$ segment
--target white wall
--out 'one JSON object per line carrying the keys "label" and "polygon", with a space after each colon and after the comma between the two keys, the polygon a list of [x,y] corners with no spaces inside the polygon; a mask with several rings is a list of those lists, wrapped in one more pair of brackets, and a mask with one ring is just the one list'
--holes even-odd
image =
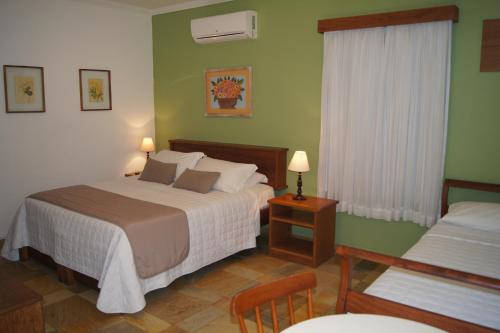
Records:
{"label": "white wall", "polygon": [[[151,15],[130,9],[98,5],[94,2],[86,2],[67,0],[0,0],[0,64],[38,66],[44,66],[46,113],[10,114],[5,113],[3,78],[0,83],[0,238],[4,238],[17,208],[25,196],[33,192],[61,186],[84,183],[120,177],[124,172],[142,168],[145,154],[138,151],[142,135],[154,136],[153,76]],[[78,68],[110,69],[111,73],[113,111],[80,112]]]}

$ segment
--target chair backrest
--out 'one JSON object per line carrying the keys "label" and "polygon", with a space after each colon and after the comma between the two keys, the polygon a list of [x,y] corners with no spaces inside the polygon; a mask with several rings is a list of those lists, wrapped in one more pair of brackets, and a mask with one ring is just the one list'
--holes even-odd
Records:
{"label": "chair backrest", "polygon": [[273,324],[273,332],[279,333],[276,305],[275,299],[281,297],[288,296],[288,308],[291,325],[295,324],[294,306],[292,300],[293,294],[307,289],[307,308],[308,319],[312,318],[313,313],[312,308],[312,288],[316,287],[316,278],[313,272],[307,272],[298,274],[271,282],[247,289],[233,296],[231,303],[231,312],[237,316],[242,333],[248,333],[244,319],[244,313],[255,308],[257,327],[259,333],[263,333],[263,325],[260,310],[260,305],[271,302],[271,309]]}

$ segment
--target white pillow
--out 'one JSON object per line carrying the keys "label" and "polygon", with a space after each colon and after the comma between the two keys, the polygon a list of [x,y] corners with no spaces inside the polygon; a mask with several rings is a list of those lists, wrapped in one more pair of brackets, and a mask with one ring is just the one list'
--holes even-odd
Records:
{"label": "white pillow", "polygon": [[500,232],[500,203],[476,202],[458,202],[450,205],[448,213],[440,219],[440,221],[456,225],[487,231]]}
{"label": "white pillow", "polygon": [[193,169],[197,163],[205,154],[201,152],[195,152],[187,153],[168,150],[163,150],[151,157],[154,159],[164,163],[172,163],[177,164],[176,174],[175,179],[176,179],[188,168]]}
{"label": "white pillow", "polygon": [[222,173],[213,187],[214,189],[230,193],[235,193],[243,189],[245,183],[253,173],[257,170],[257,166],[254,164],[247,164],[237,163],[205,157],[198,161],[198,163],[194,169],[196,170],[203,171],[219,172]]}
{"label": "white pillow", "polygon": [[247,180],[245,183],[243,188],[253,187],[254,186],[260,183],[266,183],[269,181],[268,180],[267,176],[261,173],[255,172],[247,179]]}

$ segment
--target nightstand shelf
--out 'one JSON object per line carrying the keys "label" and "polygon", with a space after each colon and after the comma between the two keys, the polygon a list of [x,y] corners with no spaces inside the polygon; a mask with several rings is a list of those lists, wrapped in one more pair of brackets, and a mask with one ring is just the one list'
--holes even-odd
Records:
{"label": "nightstand shelf", "polygon": [[[335,226],[336,201],[327,199],[313,197],[309,197],[304,201],[299,201],[293,200],[293,194],[288,194],[269,200],[270,207],[269,230],[269,253],[271,255],[315,267],[332,256],[334,252]],[[313,239],[308,239],[294,235],[292,231],[293,226],[310,229],[313,234]]]}
{"label": "nightstand shelf", "polygon": [[313,243],[311,240],[300,238],[295,236],[291,236],[285,240],[278,242],[273,245],[273,252],[278,252],[288,256],[299,257],[307,262],[312,261],[313,257],[312,255],[313,251]]}
{"label": "nightstand shelf", "polygon": [[[307,216],[286,216],[277,215],[273,216],[274,220],[279,222],[291,224],[306,228],[313,229],[314,227],[314,221],[313,216],[305,215]],[[299,214],[295,214],[293,215],[297,215]]]}

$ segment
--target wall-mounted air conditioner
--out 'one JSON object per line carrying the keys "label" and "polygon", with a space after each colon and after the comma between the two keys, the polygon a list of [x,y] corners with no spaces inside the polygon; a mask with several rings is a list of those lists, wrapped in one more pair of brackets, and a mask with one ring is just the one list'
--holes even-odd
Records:
{"label": "wall-mounted air conditioner", "polygon": [[257,13],[251,10],[196,19],[191,20],[191,31],[194,42],[203,44],[210,43],[246,39],[257,39]]}

